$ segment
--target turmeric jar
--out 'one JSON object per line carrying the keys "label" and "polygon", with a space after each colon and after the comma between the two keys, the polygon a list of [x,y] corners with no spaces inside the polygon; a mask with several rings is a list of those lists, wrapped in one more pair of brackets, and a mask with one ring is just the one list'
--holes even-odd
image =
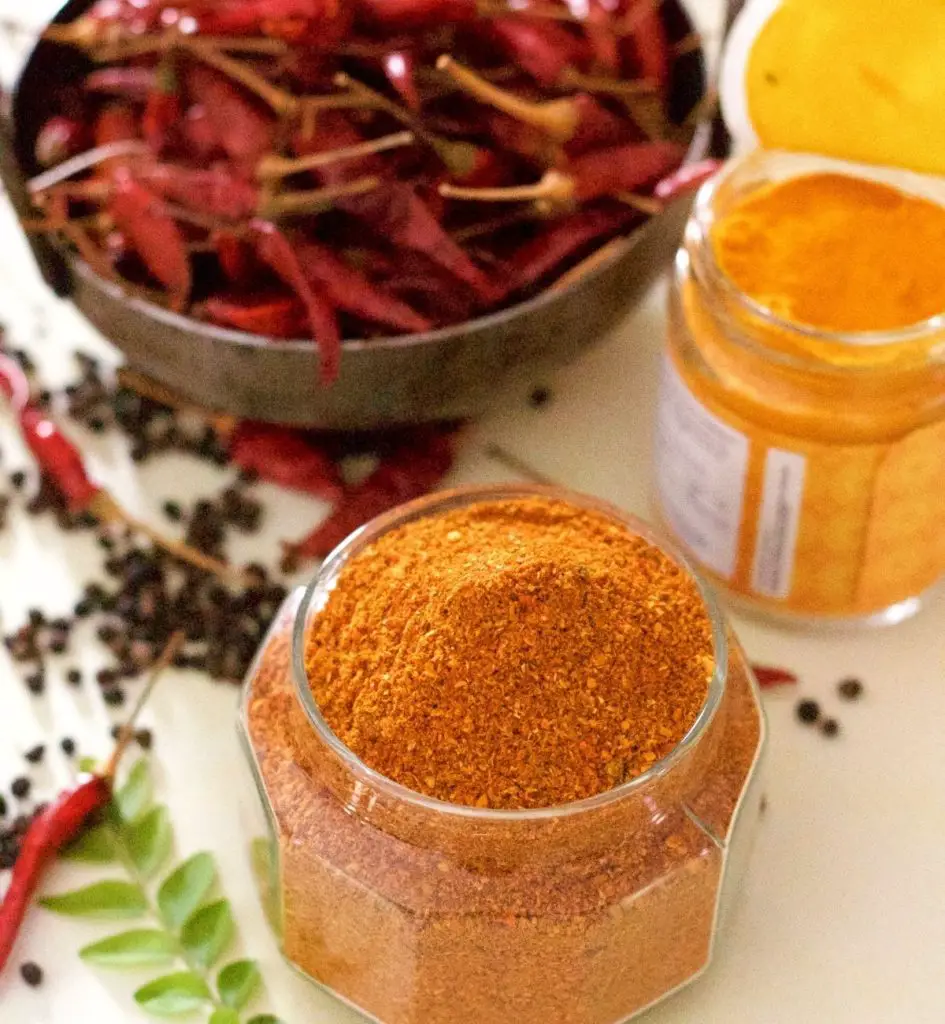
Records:
{"label": "turmeric jar", "polygon": [[677,260],[670,298],[668,344],[662,365],[655,454],[656,499],[663,523],[707,577],[737,602],[777,618],[806,622],[895,623],[918,609],[925,593],[945,575],[945,280],[937,254],[945,251],[945,182],[802,155],[760,151],[732,163],[699,193]]}
{"label": "turmeric jar", "polygon": [[[386,514],[349,538],[325,563],[307,590],[289,597],[246,680],[240,728],[250,773],[245,809],[254,869],[284,956],[310,979],[382,1024],[618,1024],[702,974],[737,892],[761,805],[759,773],[766,726],[751,670],[716,604],[683,561],[641,523],[595,500],[555,489],[511,486],[466,489],[427,497]],[[378,670],[378,651],[388,651],[402,627],[404,640],[385,671]],[[401,726],[375,711],[391,700],[400,701]],[[606,750],[600,742],[614,713],[619,735]],[[619,682],[627,704],[607,699]],[[483,666],[510,666],[501,680]],[[381,624],[372,621],[375,603],[384,609]],[[588,556],[600,540],[602,561]],[[396,758],[378,762],[381,746]],[[535,653],[521,658],[521,642]]]}

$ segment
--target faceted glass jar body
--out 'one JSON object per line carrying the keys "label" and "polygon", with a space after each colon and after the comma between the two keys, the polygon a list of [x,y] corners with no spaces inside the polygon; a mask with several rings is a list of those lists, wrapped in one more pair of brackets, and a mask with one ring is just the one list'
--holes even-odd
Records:
{"label": "faceted glass jar body", "polygon": [[589,498],[541,488],[501,487],[450,492],[404,506],[358,532],[333,554],[307,591],[290,596],[247,678],[240,727],[260,802],[250,807],[253,860],[266,906],[286,957],[304,973],[381,1024],[617,1024],[700,975],[709,962],[722,915],[735,891],[759,809],[758,774],[765,727],[758,695],[744,656],[709,597],[705,598],[713,625],[715,671],[704,706],[692,728],[672,752],[643,775],[595,797],[563,806],[523,811],[486,810],[444,803],[408,790],[366,767],[331,733],[314,702],[303,667],[306,626],[318,615],[346,561],[384,532],[409,520],[478,501],[545,494],[608,514],[656,544],[643,524]]}
{"label": "faceted glass jar body", "polygon": [[[717,265],[711,243],[713,227],[747,195],[774,182],[820,171],[863,176],[840,162],[795,154],[760,152],[733,163],[700,192],[677,260],[670,300],[668,342],[662,368],[654,463],[659,518],[700,571],[737,603],[776,618],[811,624],[898,621],[917,610],[924,592],[945,576],[945,315],[896,331],[837,334],[783,320],[739,290]],[[901,174],[888,183],[945,205],[945,185]]]}

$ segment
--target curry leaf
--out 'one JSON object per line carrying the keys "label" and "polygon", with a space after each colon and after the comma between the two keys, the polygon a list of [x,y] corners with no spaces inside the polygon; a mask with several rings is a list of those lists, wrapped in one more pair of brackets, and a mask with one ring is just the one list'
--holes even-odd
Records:
{"label": "curry leaf", "polygon": [[125,844],[132,861],[140,875],[146,879],[150,878],[163,865],[170,853],[172,844],[172,833],[167,809],[162,806],[156,806],[124,830]]}
{"label": "curry leaf", "polygon": [[154,929],[138,929],[124,932],[86,946],[80,952],[80,957],[85,961],[108,967],[136,967],[167,963],[173,960],[176,954],[176,944],[172,936],[166,932]]}
{"label": "curry leaf", "polygon": [[221,1000],[226,1006],[236,1010],[242,1010],[252,997],[260,982],[260,976],[258,968],[255,962],[251,960],[242,960],[229,963],[221,969],[217,978],[217,990]]}
{"label": "curry leaf", "polygon": [[147,902],[144,892],[137,884],[119,880],[108,880],[95,883],[83,888],[62,894],[47,896],[39,901],[44,908],[64,915],[115,918],[131,918],[141,916],[147,910]]}
{"label": "curry leaf", "polygon": [[193,856],[179,866],[161,885],[157,895],[158,905],[163,919],[170,928],[177,929],[194,913],[206,896],[214,882],[216,872],[214,863],[210,854],[203,852]]}
{"label": "curry leaf", "polygon": [[183,971],[161,977],[139,988],[134,995],[136,1002],[146,1011],[157,1016],[176,1016],[190,1013],[200,1008],[211,1000],[211,994],[204,980],[194,971]]}
{"label": "curry leaf", "polygon": [[152,799],[153,785],[147,761],[142,758],[133,765],[124,784],[115,793],[114,802],[120,817],[124,822],[131,823],[138,819],[148,807]]}
{"label": "curry leaf", "polygon": [[234,927],[229,903],[225,900],[220,900],[203,907],[195,912],[185,923],[181,931],[180,939],[189,961],[194,965],[206,969],[215,963],[232,938]]}
{"label": "curry leaf", "polygon": [[214,1011],[209,1020],[208,1024],[240,1024],[239,1014],[234,1010],[227,1007],[221,1007]]}
{"label": "curry leaf", "polygon": [[74,841],[60,851],[60,856],[65,860],[85,863],[98,864],[113,863],[117,858],[117,848],[111,829],[106,825],[96,825],[87,829]]}

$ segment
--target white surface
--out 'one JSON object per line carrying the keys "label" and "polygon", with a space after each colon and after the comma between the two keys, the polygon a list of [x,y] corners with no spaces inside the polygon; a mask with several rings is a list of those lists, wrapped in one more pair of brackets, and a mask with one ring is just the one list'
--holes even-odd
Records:
{"label": "white surface", "polygon": [[[893,630],[836,638],[784,632],[736,621],[743,642],[755,660],[789,665],[804,674],[803,690],[840,716],[844,734],[833,742],[793,722],[793,693],[766,698],[770,724],[768,803],[743,898],[715,963],[703,980],[645,1018],[651,1024],[941,1024],[945,1019],[945,741],[945,598],[940,597],[915,620]],[[484,444],[497,440],[540,470],[569,485],[647,514],[651,428],[663,318],[663,290],[659,287],[613,338],[551,381],[555,401],[539,412],[527,407],[524,394],[507,395],[501,409],[469,435],[453,482],[500,480],[508,475],[483,455]],[[163,682],[147,715],[156,732],[161,796],[171,807],[181,856],[203,848],[215,851],[247,951],[262,962],[270,1007],[292,1024],[351,1024],[362,1019],[296,977],[280,960],[257,905],[242,847],[233,780],[240,755],[233,727],[237,691],[180,672]],[[30,918],[12,963],[34,958],[47,967],[48,983],[38,990],[27,990],[13,970],[0,980],[0,1021],[4,1024],[113,1024],[142,1021],[129,996],[143,976],[96,972],[78,961],[75,950],[108,930],[93,923],[55,918],[37,910]],[[89,541],[61,537],[52,526],[16,517],[0,538],[0,604],[4,631],[14,627],[31,601],[69,608],[93,553]],[[27,697],[4,653],[0,657],[0,778],[7,780],[20,752],[45,734],[72,733],[93,753],[106,749],[108,716],[90,687],[80,699],[56,677],[42,701]],[[0,318],[18,331],[41,309],[49,321],[42,365],[66,377],[60,356],[65,346],[89,335],[73,316],[40,289],[4,212],[0,230]],[[118,443],[85,437],[100,470],[139,511],[154,513],[166,496],[213,493],[226,474],[172,459],[137,472]],[[298,536],[315,520],[317,507],[282,495],[270,505],[269,529],[252,551],[274,560],[275,538]],[[860,704],[840,705],[832,687],[848,673],[862,676],[869,692]],[[59,891],[83,880],[84,871],[57,866],[46,887]],[[2,414],[0,436],[7,470],[15,463],[8,416]],[[46,770],[51,788],[66,781],[65,764],[54,761]],[[83,665],[95,666],[95,643],[82,648]],[[0,15],[20,5],[3,0]]]}

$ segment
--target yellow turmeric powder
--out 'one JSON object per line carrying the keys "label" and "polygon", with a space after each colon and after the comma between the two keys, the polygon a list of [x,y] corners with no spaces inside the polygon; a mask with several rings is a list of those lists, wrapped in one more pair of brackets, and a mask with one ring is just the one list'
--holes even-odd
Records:
{"label": "yellow turmeric powder", "polygon": [[[877,181],[840,174],[829,164],[812,171],[811,157],[759,151],[731,164],[697,201],[671,294],[667,358],[664,362],[656,442],[656,476],[659,506],[664,522],[704,573],[733,595],[768,613],[792,617],[897,620],[917,608],[926,590],[945,576],[945,330],[934,317],[945,312],[945,207]],[[758,306],[778,316],[759,315]]]}
{"label": "yellow turmeric powder", "polygon": [[834,173],[817,173],[766,185],[740,201],[714,225],[711,235],[713,253],[718,266],[743,293],[783,319],[833,332],[883,331],[905,327],[945,313],[945,207],[876,181]]}

